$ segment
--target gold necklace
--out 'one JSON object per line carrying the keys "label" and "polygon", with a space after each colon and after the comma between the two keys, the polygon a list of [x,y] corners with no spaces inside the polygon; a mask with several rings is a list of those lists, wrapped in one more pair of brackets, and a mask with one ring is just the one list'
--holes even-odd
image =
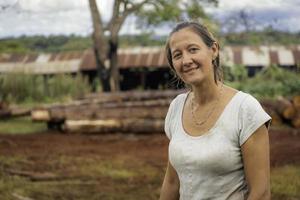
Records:
{"label": "gold necklace", "polygon": [[196,124],[194,125],[201,126],[207,122],[207,121],[210,117],[214,111],[222,95],[223,91],[223,83],[220,90],[220,94],[218,98],[215,102],[213,106],[212,107],[212,108],[208,113],[207,117],[202,121],[197,121],[194,111],[194,96],[192,96],[191,103],[191,110],[193,122]]}

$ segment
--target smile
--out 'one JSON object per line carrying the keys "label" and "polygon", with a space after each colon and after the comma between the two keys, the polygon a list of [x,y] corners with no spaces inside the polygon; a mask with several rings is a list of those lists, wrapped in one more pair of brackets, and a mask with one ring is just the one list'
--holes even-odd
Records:
{"label": "smile", "polygon": [[197,67],[191,68],[184,70],[183,69],[183,73],[188,73],[192,71],[198,70],[200,67],[198,65]]}

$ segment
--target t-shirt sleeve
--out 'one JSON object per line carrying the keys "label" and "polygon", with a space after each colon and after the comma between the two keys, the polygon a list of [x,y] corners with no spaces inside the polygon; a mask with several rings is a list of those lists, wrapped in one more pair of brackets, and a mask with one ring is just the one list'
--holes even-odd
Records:
{"label": "t-shirt sleeve", "polygon": [[164,129],[166,134],[169,139],[171,139],[172,135],[171,127],[172,125],[172,120],[174,117],[174,110],[175,98],[171,103],[170,105],[166,116],[165,119]]}
{"label": "t-shirt sleeve", "polygon": [[241,147],[253,133],[260,127],[265,123],[268,129],[270,124],[271,118],[265,111],[262,107],[260,103],[252,96],[248,94],[247,95],[244,100],[241,104],[239,112],[239,143]]}

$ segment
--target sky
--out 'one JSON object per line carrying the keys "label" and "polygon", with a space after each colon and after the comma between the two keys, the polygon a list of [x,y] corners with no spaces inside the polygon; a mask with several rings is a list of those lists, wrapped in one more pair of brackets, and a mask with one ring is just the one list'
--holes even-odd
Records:
{"label": "sky", "polygon": [[[88,0],[0,0],[0,38],[13,37],[17,37],[23,35],[30,35],[73,34],[86,36],[92,32],[92,26],[90,13],[88,4]],[[300,32],[300,0],[238,0],[234,1],[230,0],[219,0],[219,6],[216,8],[207,8],[206,11],[214,18],[223,23],[226,23],[225,19],[244,9],[254,19],[255,23],[263,25],[271,23],[274,28],[285,31]],[[111,15],[112,0],[97,0],[100,11],[104,20],[109,20]],[[131,17],[126,20],[124,25],[121,30],[121,34],[136,34],[142,32],[135,25],[135,18]],[[171,30],[165,29],[160,30],[161,34],[166,34]]]}

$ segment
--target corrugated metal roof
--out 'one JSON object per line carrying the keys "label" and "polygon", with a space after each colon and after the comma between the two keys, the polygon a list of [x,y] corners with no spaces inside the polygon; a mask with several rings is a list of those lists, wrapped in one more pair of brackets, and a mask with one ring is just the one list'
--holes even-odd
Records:
{"label": "corrugated metal roof", "polygon": [[246,47],[242,49],[242,64],[248,66],[268,66],[270,65],[270,61],[269,50],[267,47],[263,46],[262,47],[256,48]]}
{"label": "corrugated metal roof", "polygon": [[43,53],[39,54],[12,54],[9,56],[6,54],[1,54],[0,59],[0,72],[3,73],[22,72],[36,74],[45,74],[68,73],[75,73],[80,71],[80,64],[82,59],[80,55],[83,55],[82,52],[77,52],[73,53],[66,52],[68,53],[63,53],[47,54]]}
{"label": "corrugated metal roof", "polygon": [[[6,72],[17,71],[23,69],[26,71],[33,73],[60,73],[92,70],[96,70],[96,62],[92,48],[81,52],[69,52],[45,54],[44,53],[38,54],[0,54],[0,72]],[[249,66],[268,66],[271,64],[278,64],[284,66],[296,65],[300,63],[300,45],[296,45],[294,46],[261,46],[257,47],[237,46],[227,46],[222,49],[220,53],[221,57],[221,63],[226,66],[231,66],[235,64],[239,64]],[[164,47],[138,47],[134,48],[118,49],[118,59],[119,68],[127,68],[150,67],[156,68],[159,67],[168,67],[167,60],[165,54]]]}
{"label": "corrugated metal roof", "polygon": [[294,65],[295,63],[295,62],[292,51],[291,50],[284,47],[280,47],[279,51],[278,49],[279,64],[282,65]]}

